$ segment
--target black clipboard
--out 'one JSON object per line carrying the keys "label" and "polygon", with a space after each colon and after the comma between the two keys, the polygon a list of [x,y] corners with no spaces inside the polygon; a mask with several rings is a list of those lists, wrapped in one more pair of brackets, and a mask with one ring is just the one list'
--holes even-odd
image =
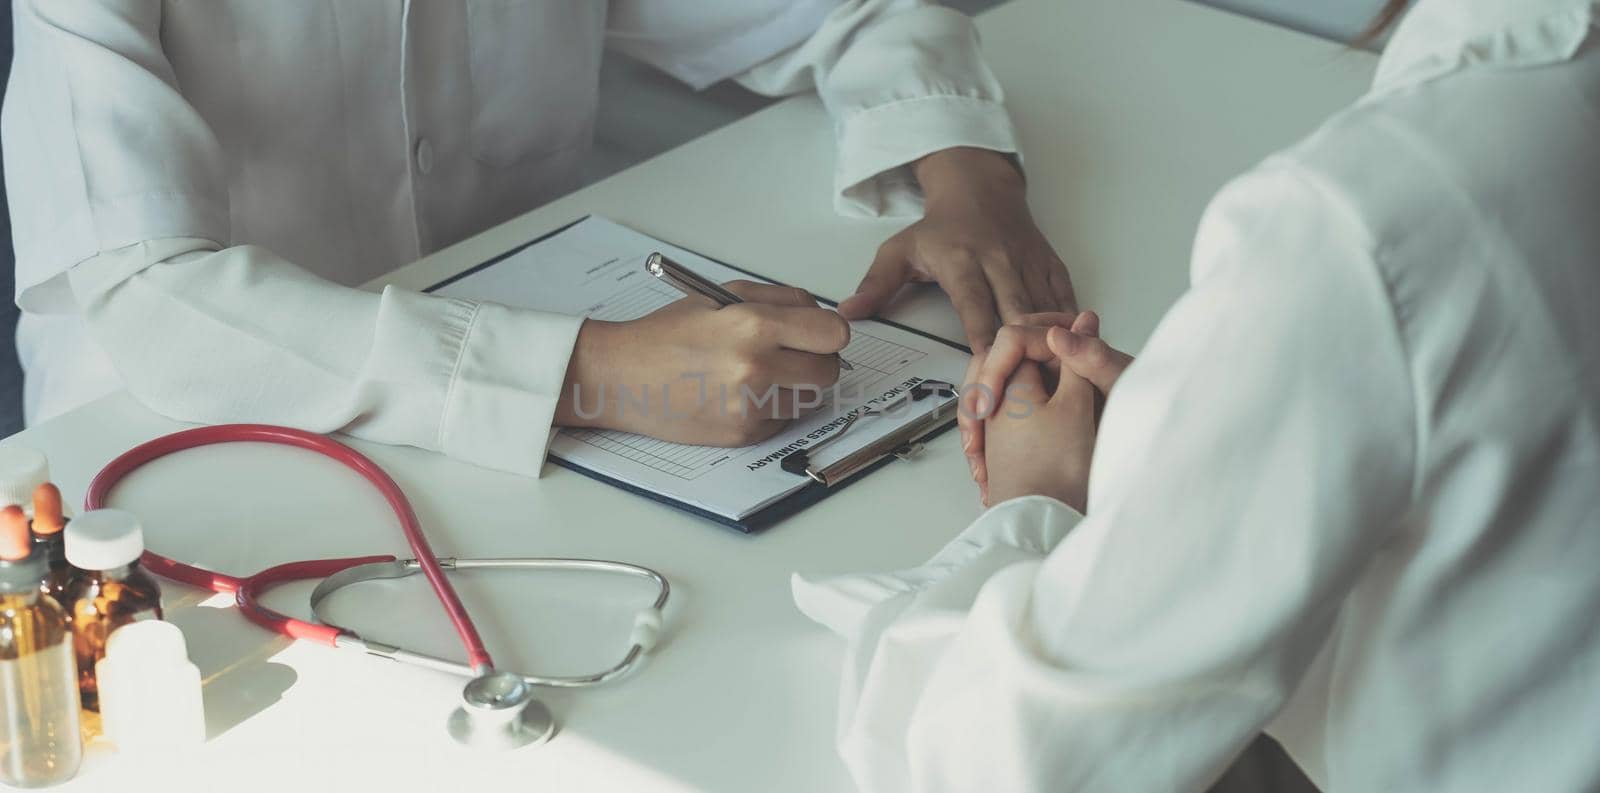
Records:
{"label": "black clipboard", "polygon": [[[747,534],[761,531],[837,492],[845,489],[898,458],[895,453],[887,453],[836,484],[827,485],[812,480],[801,489],[739,520],[706,510],[683,501],[642,488],[564,459],[553,453],[548,458],[557,465],[590,478]],[[426,288],[422,292],[430,293],[496,264],[532,246],[553,238],[592,216],[585,215]],[[970,355],[972,350],[965,345],[890,320],[876,319],[874,321],[947,346]],[[659,237],[655,239],[691,252],[762,282],[785,286],[789,285],[765,277],[746,269],[703,254]],[[946,433],[955,423],[953,413],[948,420],[910,440],[925,441]],[[837,307],[837,301],[819,297],[820,302]]]}

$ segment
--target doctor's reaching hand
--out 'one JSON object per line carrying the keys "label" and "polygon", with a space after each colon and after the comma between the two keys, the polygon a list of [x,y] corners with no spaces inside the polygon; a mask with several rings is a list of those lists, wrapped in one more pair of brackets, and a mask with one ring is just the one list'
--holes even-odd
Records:
{"label": "doctor's reaching hand", "polygon": [[1033,221],[1025,199],[1025,179],[1011,158],[990,150],[958,147],[932,153],[915,162],[913,170],[924,195],[924,217],[884,242],[855,294],[841,303],[840,310],[849,319],[863,319],[883,309],[907,282],[936,282],[949,296],[960,317],[969,344],[976,353],[988,348],[1000,323],[1018,322],[1031,313],[1075,311],[1076,301],[1067,269]]}

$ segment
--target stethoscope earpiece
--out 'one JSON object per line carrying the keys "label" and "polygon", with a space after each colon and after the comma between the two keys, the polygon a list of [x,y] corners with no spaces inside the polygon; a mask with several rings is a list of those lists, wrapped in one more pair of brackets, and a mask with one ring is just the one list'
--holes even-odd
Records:
{"label": "stethoscope earpiece", "polygon": [[555,733],[555,722],[548,708],[534,696],[533,688],[519,676],[508,672],[491,671],[468,682],[462,690],[462,704],[451,713],[447,724],[449,735],[459,743],[476,749],[507,750],[545,742]]}

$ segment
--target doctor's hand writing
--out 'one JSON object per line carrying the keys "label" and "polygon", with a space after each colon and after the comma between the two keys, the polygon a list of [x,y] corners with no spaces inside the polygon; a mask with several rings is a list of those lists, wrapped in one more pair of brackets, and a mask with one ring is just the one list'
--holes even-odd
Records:
{"label": "doctor's hand writing", "polygon": [[1008,158],[993,151],[963,147],[934,152],[912,165],[925,197],[925,217],[884,242],[855,294],[840,304],[840,312],[849,319],[864,319],[883,309],[906,282],[937,282],[949,296],[959,314],[970,346],[977,352],[989,347],[1000,322],[1015,322],[1031,312],[1075,310],[1075,299],[1068,272],[1032,219],[1026,203],[1024,178]]}
{"label": "doctor's hand writing", "polygon": [[820,308],[805,290],[735,280],[725,285],[747,302],[719,308],[706,298],[685,298],[639,319],[625,322],[586,321],[579,332],[554,420],[559,425],[623,430],[676,442],[720,446],[743,446],[772,436],[797,415],[819,405],[824,391],[840,377],[837,353],[850,341],[850,327],[836,312]]}
{"label": "doctor's hand writing", "polygon": [[[1099,317],[1092,311],[1076,315],[1053,313],[1028,315],[1022,324],[1002,328],[991,351],[974,357],[962,394],[962,406],[958,413],[963,446],[975,481],[979,484],[985,503],[998,503],[1001,495],[1015,489],[1014,481],[997,492],[991,485],[996,476],[1014,480],[1020,476],[1009,459],[1015,454],[990,454],[996,420],[1002,418],[1011,382],[1025,369],[1038,370],[1043,386],[1053,394],[1082,382],[1091,386],[1090,450],[1096,429],[1094,407],[1106,396],[1133,358],[1111,347],[1099,338]],[[1046,429],[1041,429],[1041,449],[1050,449],[1049,444],[1060,441]],[[1013,470],[996,471],[1000,464]]]}

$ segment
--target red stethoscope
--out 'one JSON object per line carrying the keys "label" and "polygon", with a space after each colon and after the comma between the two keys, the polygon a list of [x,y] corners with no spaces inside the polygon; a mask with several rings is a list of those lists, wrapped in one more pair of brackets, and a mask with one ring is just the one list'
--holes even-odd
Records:
{"label": "red stethoscope", "polygon": [[[670,586],[663,575],[647,567],[606,560],[552,558],[460,559],[435,557],[405,492],[381,467],[359,452],[325,436],[285,427],[256,424],[233,424],[187,429],[140,444],[108,463],[90,483],[84,509],[103,509],[114,486],[138,467],[174,452],[222,443],[251,442],[285,445],[319,453],[357,472],[382,494],[397,518],[414,559],[382,555],[288,562],[242,577],[206,570],[147,550],[141,561],[148,569],[164,577],[213,592],[231,593],[240,612],[252,622],[282,635],[468,677],[461,706],[450,716],[450,734],[466,744],[499,747],[518,746],[545,740],[554,733],[554,718],[533,695],[532,686],[582,687],[615,679],[635,669],[657,642]],[[489,652],[445,571],[494,568],[563,569],[622,574],[648,579],[659,591],[652,605],[637,613],[628,649],[621,661],[596,674],[563,677],[523,675],[496,670]],[[465,663],[364,639],[356,632],[323,619],[318,608],[334,590],[363,581],[406,577],[421,572],[449,618],[467,654]],[[271,586],[315,578],[324,579],[311,596],[314,622],[294,618],[262,605],[259,598]]]}

